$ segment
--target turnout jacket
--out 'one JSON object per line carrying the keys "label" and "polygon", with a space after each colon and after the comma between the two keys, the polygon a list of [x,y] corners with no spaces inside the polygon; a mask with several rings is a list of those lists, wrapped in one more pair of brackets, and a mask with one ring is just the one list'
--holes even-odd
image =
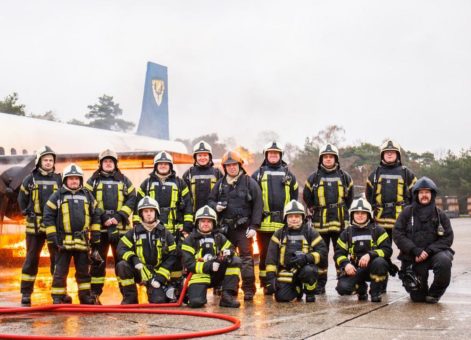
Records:
{"label": "turnout jacket", "polygon": [[153,278],[157,279],[160,283],[164,284],[170,280],[170,274],[177,260],[177,248],[173,235],[160,223],[151,231],[146,230],[143,225],[139,223],[133,229],[128,231],[120,240],[117,247],[117,254],[119,259],[128,262],[133,269],[138,263],[142,263],[145,267],[141,271],[141,277],[143,281],[147,281]]}
{"label": "turnout jacket", "polygon": [[291,229],[286,225],[276,231],[272,236],[269,245],[265,262],[267,274],[272,273],[276,274],[284,270],[290,270],[290,260],[296,251],[301,251],[308,255],[308,263],[317,265],[322,264],[327,262],[327,248],[320,234],[314,229],[306,224],[304,224],[298,229]]}
{"label": "turnout jacket", "polygon": [[271,165],[265,160],[261,167],[252,174],[252,178],[259,184],[262,193],[263,207],[262,220],[260,230],[262,232],[270,232],[272,233],[284,225],[283,218],[283,212],[284,206],[292,200],[298,198],[298,184],[294,175],[289,170],[285,162],[281,162],[277,165]]}
{"label": "turnout jacket", "polygon": [[[136,192],[134,187],[130,180],[118,170],[115,171],[109,174],[105,172],[98,170],[88,180],[84,187],[92,192],[96,199],[98,208],[100,208],[102,212],[101,221],[103,222],[113,217],[117,219],[118,223],[117,228],[121,234],[124,234],[127,228],[129,218],[135,209],[136,199]],[[106,229],[104,226],[101,231],[106,233]]]}
{"label": "turnout jacket", "polygon": [[92,244],[99,244],[100,240],[100,219],[101,211],[97,207],[96,201],[91,193],[82,187],[76,190],[71,190],[64,186],[51,195],[45,206],[43,223],[45,227],[48,241],[56,246],[60,246],[67,250],[88,251],[89,247],[89,239]]}
{"label": "turnout jacket", "polygon": [[380,226],[387,229],[392,229],[396,220],[403,209],[403,207],[410,204],[412,200],[411,190],[417,180],[414,174],[408,168],[397,162],[392,165],[388,165],[382,162],[368,177],[366,185],[366,197],[373,208],[376,222]]}
{"label": "turnout jacket", "polygon": [[254,179],[249,176],[244,171],[235,182],[229,185],[226,179],[228,174],[218,181],[212,190],[209,197],[208,205],[216,211],[216,207],[219,202],[226,204],[226,209],[218,213],[218,219],[221,225],[226,224],[232,228],[244,228],[249,227],[258,229],[260,225],[262,217],[262,207],[263,205],[260,188]]}
{"label": "turnout jacket", "polygon": [[335,232],[340,232],[344,227],[346,218],[348,220],[348,210],[353,200],[354,195],[353,188],[353,182],[349,174],[338,167],[330,171],[327,170],[320,165],[318,170],[312,173],[307,180],[303,192],[303,198],[307,206],[313,213],[312,217],[313,225],[320,233]]}
{"label": "turnout jacket", "polygon": [[223,176],[220,170],[214,167],[212,161],[206,166],[201,166],[197,164],[191,167],[184,173],[182,177],[185,182],[190,189],[193,204],[192,207],[194,213],[200,208],[208,204],[209,195],[212,189],[218,180],[223,177]]}
{"label": "turnout jacket", "polygon": [[[195,229],[184,241],[182,245],[183,262],[185,267],[191,272],[195,274],[211,274],[212,263],[220,253],[223,250],[229,249],[234,251],[235,249],[231,242],[221,233],[217,232],[213,232],[208,235],[204,235]],[[209,254],[210,260],[204,258]]]}
{"label": "turnout jacket", "polygon": [[30,234],[45,233],[45,229],[42,223],[43,222],[44,208],[49,197],[61,187],[62,183],[62,178],[60,174],[52,172],[46,173],[36,168],[32,172],[32,173],[25,177],[21,185],[18,197],[18,201],[19,207],[23,215],[26,216],[26,233]]}
{"label": "turnout jacket", "polygon": [[[454,235],[449,219],[442,210],[433,206],[429,215],[426,221],[420,218],[419,213],[420,208],[416,202],[406,207],[397,220],[392,232],[393,238],[400,251],[398,258],[402,261],[414,263],[416,258],[424,249],[430,257],[439,252],[447,250],[454,252],[451,248],[453,243]],[[439,236],[437,229],[440,223],[444,230],[444,235]]]}
{"label": "turnout jacket", "polygon": [[340,269],[344,269],[347,264],[350,263],[357,267],[359,259],[366,254],[370,254],[370,261],[377,257],[381,257],[386,260],[390,259],[392,252],[392,243],[387,233],[383,228],[376,226],[374,222],[370,222],[364,227],[360,227],[354,224],[346,228],[340,235],[335,248],[334,259]]}
{"label": "turnout jacket", "polygon": [[[149,177],[143,181],[137,193],[137,203],[147,195],[154,199],[159,203],[160,211],[159,219],[164,226],[175,235],[179,228],[184,227],[185,232],[191,232],[193,219],[191,196],[188,188],[185,182],[177,176],[173,169],[164,182],[153,172],[149,174]],[[133,218],[135,223],[140,221],[136,203],[135,213]]]}

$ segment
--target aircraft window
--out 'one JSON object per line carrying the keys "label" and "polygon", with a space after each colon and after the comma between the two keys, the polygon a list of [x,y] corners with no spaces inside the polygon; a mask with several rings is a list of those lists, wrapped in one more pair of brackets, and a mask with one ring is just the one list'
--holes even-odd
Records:
{"label": "aircraft window", "polygon": [[11,148],[11,155],[16,155],[17,153],[15,148]]}
{"label": "aircraft window", "polygon": [[0,147],[0,155],[5,155],[5,151],[3,147]]}
{"label": "aircraft window", "polygon": [[25,149],[23,149],[22,153],[23,155],[27,155],[28,153],[29,152]]}

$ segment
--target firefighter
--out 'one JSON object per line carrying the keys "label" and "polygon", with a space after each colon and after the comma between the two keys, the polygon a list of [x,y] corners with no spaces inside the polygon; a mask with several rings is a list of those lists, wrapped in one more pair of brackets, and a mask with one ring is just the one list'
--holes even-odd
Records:
{"label": "firefighter", "polygon": [[[56,154],[49,146],[43,146],[36,154],[35,169],[23,180],[18,197],[18,202],[21,212],[26,218],[26,257],[22,268],[21,285],[21,305],[26,306],[31,306],[31,295],[33,292],[40,258],[40,254],[46,240],[46,235],[44,225],[42,224],[44,207],[50,195],[59,189],[62,184],[62,179],[60,174],[54,172],[55,168]],[[49,242],[47,244],[50,256],[50,268],[51,276],[54,272],[54,262],[55,250]]]}
{"label": "firefighter", "polygon": [[185,239],[182,245],[183,261],[188,271],[193,273],[189,283],[188,294],[187,294],[189,306],[193,308],[201,307],[207,303],[207,289],[210,287],[217,288],[222,284],[222,293],[219,306],[237,308],[241,306],[237,298],[241,261],[239,257],[235,256],[234,246],[226,238],[222,233],[215,229],[217,221],[217,214],[213,209],[206,205],[199,209],[195,215],[195,228],[191,234]]}
{"label": "firefighter", "polygon": [[[306,181],[303,193],[303,197],[309,211],[313,226],[317,229],[324,240],[329,251],[331,241],[334,249],[338,238],[345,225],[345,220],[348,220],[348,208],[351,204],[354,196],[352,179],[348,173],[340,168],[338,148],[331,144],[327,144],[320,149],[318,165],[318,169],[311,174]],[[327,280],[328,267],[326,262],[326,268],[319,268],[319,279],[315,294],[325,294],[325,287]]]}
{"label": "firefighter", "polygon": [[[377,224],[386,230],[391,240],[392,238],[392,230],[396,220],[405,206],[411,204],[411,190],[416,181],[416,177],[410,169],[402,165],[401,156],[401,148],[399,144],[391,140],[387,140],[382,144],[380,156],[381,158],[380,165],[369,175],[366,185],[366,197],[373,208],[374,218]],[[390,271],[391,275],[396,275],[396,267],[390,263]],[[383,284],[382,293],[386,292],[388,279]]]}
{"label": "firefighter", "polygon": [[[186,184],[181,178],[177,176],[173,168],[173,157],[167,152],[163,151],[158,153],[154,158],[154,171],[150,173],[148,178],[143,181],[138,190],[137,197],[139,202],[144,196],[149,196],[157,201],[159,205],[160,213],[159,220],[173,235],[178,246],[180,245],[184,237],[192,231],[193,225],[192,202],[189,190]],[[178,251],[178,259],[173,269],[171,276],[174,285],[179,291],[183,286],[183,276],[180,249]],[[137,212],[134,216],[135,223],[139,218]]]}
{"label": "firefighter", "polygon": [[99,297],[102,293],[105,279],[107,255],[110,247],[111,247],[115,265],[118,261],[116,251],[117,245],[121,236],[125,234],[127,230],[131,229],[129,222],[129,218],[134,210],[136,197],[135,188],[129,179],[118,169],[118,156],[116,152],[112,150],[106,149],[101,152],[98,157],[99,167],[89,179],[85,185],[86,189],[93,193],[96,199],[98,207],[102,211],[101,220],[101,238],[97,256],[92,258],[91,271],[90,269],[92,294],[99,304]]}
{"label": "firefighter", "polygon": [[318,266],[327,262],[327,249],[324,241],[317,231],[304,222],[306,214],[303,205],[295,200],[291,200],[284,208],[284,226],[273,233],[268,249],[266,260],[267,279],[266,290],[271,294],[275,293],[275,299],[279,302],[289,302],[296,298],[300,301],[304,292],[306,295],[306,302],[316,302],[314,291],[317,285],[318,275]]}
{"label": "firefighter", "polygon": [[345,295],[358,294],[358,301],[364,301],[368,299],[367,290],[367,281],[370,281],[370,294],[372,302],[381,302],[382,282],[387,278],[388,272],[388,260],[392,254],[391,240],[385,230],[381,227],[375,225],[373,218],[371,206],[367,200],[362,197],[353,201],[349,211],[351,225],[344,230],[337,241],[334,258],[335,262],[339,266],[341,274],[339,276],[336,289],[340,295]]}
{"label": "firefighter", "polygon": [[224,154],[221,162],[223,166],[225,174],[223,178],[218,181],[212,190],[209,197],[209,206],[217,211],[219,223],[221,230],[229,240],[238,249],[242,263],[241,269],[242,283],[242,287],[245,301],[252,301],[256,292],[255,281],[253,251],[253,238],[256,234],[256,230],[260,227],[263,205],[260,188],[255,180],[248,176],[242,166],[244,162],[239,154],[234,151],[229,151]]}
{"label": "firefighter", "polygon": [[[402,261],[400,277],[406,290],[410,295],[412,301],[416,302],[437,303],[445,292],[450,283],[451,275],[451,269],[454,252],[451,248],[454,236],[450,221],[446,214],[434,204],[438,189],[430,178],[422,177],[415,184],[413,188],[413,202],[402,211],[397,220],[393,230],[393,238],[400,251],[398,258]],[[428,286],[429,270],[433,270],[434,276],[432,286]]]}
{"label": "firefighter", "polygon": [[71,259],[74,259],[76,280],[78,287],[78,295],[81,304],[95,304],[95,300],[91,296],[91,278],[89,272],[89,259],[88,255],[90,248],[96,251],[100,241],[100,217],[101,213],[92,194],[83,187],[83,170],[77,165],[72,163],[64,169],[62,188],[51,195],[46,204],[43,221],[46,231],[48,241],[57,249],[55,270],[53,275],[52,292],[53,304],[72,303],[67,298],[67,278]]}
{"label": "firefighter", "polygon": [[160,215],[160,211],[158,202],[149,196],[146,196],[139,201],[137,209],[137,214],[140,218],[140,223],[136,224],[133,229],[128,231],[120,240],[118,244],[117,253],[120,260],[117,265],[117,270],[122,287],[123,300],[120,304],[138,304],[138,297],[136,283],[146,286],[147,294],[149,303],[164,303],[168,301],[166,293],[171,276],[171,272],[177,260],[177,246],[174,238],[170,231],[159,221]]}
{"label": "firefighter", "polygon": [[253,173],[252,178],[255,179],[261,188],[263,203],[263,209],[261,226],[257,233],[257,242],[260,256],[259,269],[260,286],[264,288],[264,295],[268,293],[266,289],[266,276],[265,261],[269,243],[273,233],[284,225],[283,220],[283,208],[293,199],[297,200],[298,196],[298,184],[294,175],[290,172],[286,163],[282,160],[283,154],[283,150],[275,140],[264,147],[263,153],[264,155],[264,160],[260,168]]}
{"label": "firefighter", "polygon": [[213,188],[216,182],[223,176],[220,170],[214,166],[211,146],[206,142],[202,140],[195,144],[193,150],[194,165],[185,172],[182,177],[190,189],[193,203],[193,214],[208,203],[208,197],[212,188]]}

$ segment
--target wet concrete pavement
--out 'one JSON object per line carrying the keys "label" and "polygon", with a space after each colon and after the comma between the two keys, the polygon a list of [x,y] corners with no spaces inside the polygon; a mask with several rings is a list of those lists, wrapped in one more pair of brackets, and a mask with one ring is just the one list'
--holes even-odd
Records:
{"label": "wet concrete pavement", "polygon": [[[329,278],[326,295],[317,297],[316,303],[295,302],[284,304],[274,302],[271,297],[264,297],[261,291],[257,292],[255,302],[243,303],[240,309],[218,308],[218,298],[208,292],[208,306],[200,310],[227,314],[240,318],[242,328],[226,335],[220,335],[213,338],[322,339],[357,339],[361,338],[382,339],[420,338],[435,339],[468,339],[471,329],[471,218],[452,219],[455,235],[455,242],[453,247],[456,252],[452,270],[452,283],[438,305],[433,305],[412,303],[402,287],[398,278],[391,278],[388,288],[388,293],[383,296],[383,303],[358,302],[356,296],[346,297],[339,297],[334,288],[336,284],[333,263],[329,268]],[[42,313],[9,315],[0,317],[0,334],[19,334],[85,336],[104,336],[166,334],[224,327],[230,324],[224,321],[183,316],[154,315],[142,314],[92,314],[54,313]],[[0,268],[0,306],[19,306],[19,284],[20,268]],[[48,304],[50,300],[48,289],[50,281],[46,268],[41,268],[41,275],[33,299],[33,305]],[[115,279],[109,277],[101,300],[105,304],[120,303],[120,298]],[[76,304],[76,285],[70,273],[68,283],[69,290]],[[395,248],[394,261],[398,264],[396,257],[398,252]],[[191,310],[186,307],[181,307],[182,310]]]}

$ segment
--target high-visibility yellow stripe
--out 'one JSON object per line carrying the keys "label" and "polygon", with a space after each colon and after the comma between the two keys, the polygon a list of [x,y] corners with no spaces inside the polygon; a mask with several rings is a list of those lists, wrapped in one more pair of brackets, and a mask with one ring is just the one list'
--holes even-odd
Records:
{"label": "high-visibility yellow stripe", "polygon": [[311,285],[307,283],[304,283],[304,288],[308,291],[313,291],[317,286],[317,282],[315,282]]}
{"label": "high-visibility yellow stripe", "polygon": [[382,276],[378,275],[370,274],[370,277],[372,281],[377,282],[381,282],[385,280],[387,276],[385,275]]}
{"label": "high-visibility yellow stripe", "polygon": [[339,238],[337,241],[337,246],[338,246],[347,251],[348,251],[348,248],[346,244]]}
{"label": "high-visibility yellow stripe", "polygon": [[203,274],[204,262],[196,262],[195,271],[195,273],[199,274]]}
{"label": "high-visibility yellow stripe", "polygon": [[266,270],[267,274],[269,272],[276,272],[277,270],[277,269],[276,265],[266,265]]}
{"label": "high-visibility yellow stripe", "polygon": [[128,215],[129,217],[132,213],[132,209],[127,206],[128,205],[124,205],[120,208],[120,212],[121,211]]}
{"label": "high-visibility yellow stripe", "polygon": [[133,247],[133,243],[125,236],[124,235],[121,239],[121,240],[128,248],[132,248]]}
{"label": "high-visibility yellow stripe", "polygon": [[21,277],[21,281],[34,282],[36,278],[36,275],[30,275],[23,273],[22,273]]}
{"label": "high-visibility yellow stripe", "polygon": [[311,242],[311,247],[314,247],[322,241],[322,237],[319,235],[318,237]]}
{"label": "high-visibility yellow stripe", "polygon": [[157,273],[161,275],[167,279],[168,281],[170,278],[170,271],[163,267],[159,267],[159,270],[158,268]]}
{"label": "high-visibility yellow stripe", "polygon": [[347,256],[342,255],[343,256],[339,256],[336,261],[337,265],[339,265],[344,261],[349,259],[346,257]]}
{"label": "high-visibility yellow stripe", "polygon": [[375,249],[374,251],[379,255],[377,256],[384,257],[384,255],[385,255],[383,250],[381,249]]}
{"label": "high-visibility yellow stripe", "polygon": [[228,240],[226,240],[226,241],[222,247],[221,250],[224,250],[229,249],[232,245],[230,241]]}
{"label": "high-visibility yellow stripe", "polygon": [[175,243],[171,245],[168,247],[168,249],[170,252],[176,250],[176,248],[177,248]]}
{"label": "high-visibility yellow stripe", "polygon": [[46,205],[53,210],[57,210],[57,208],[56,204],[52,203],[54,202],[48,201],[47,200]]}
{"label": "high-visibility yellow stripe", "polygon": [[78,290],[87,290],[91,289],[91,285],[90,282],[85,282],[87,283],[79,283],[78,286]]}
{"label": "high-visibility yellow stripe", "polygon": [[132,279],[124,279],[120,280],[120,282],[121,286],[125,287],[127,286],[134,285],[135,283],[135,282],[134,278],[130,278]]}
{"label": "high-visibility yellow stripe", "polygon": [[320,254],[317,252],[312,252],[311,255],[313,256],[314,260],[314,264],[318,264],[320,261]]}
{"label": "high-visibility yellow stripe", "polygon": [[54,295],[65,295],[66,293],[66,288],[64,287],[52,287],[51,290],[51,294]]}
{"label": "high-visibility yellow stripe", "polygon": [[383,241],[389,237],[387,233],[386,232],[384,233],[378,238],[376,243],[378,244],[376,245],[380,245]]}
{"label": "high-visibility yellow stripe", "polygon": [[52,225],[53,226],[46,226],[46,234],[49,235],[57,232],[56,230],[56,226]]}
{"label": "high-visibility yellow stripe", "polygon": [[92,275],[91,280],[91,284],[104,284],[105,280],[105,277],[93,277]]}
{"label": "high-visibility yellow stripe", "polygon": [[186,244],[182,244],[181,249],[190,253],[193,255],[195,254],[195,249],[192,247]]}
{"label": "high-visibility yellow stripe", "polygon": [[127,251],[123,254],[123,258],[125,261],[129,261],[129,259],[137,255],[132,251]]}
{"label": "high-visibility yellow stripe", "polygon": [[274,235],[271,237],[271,241],[272,241],[277,244],[279,245],[280,244],[280,240]]}
{"label": "high-visibility yellow stripe", "polygon": [[175,278],[177,279],[181,277],[182,277],[183,273],[182,271],[172,271],[170,276],[171,276],[172,279],[176,279]]}
{"label": "high-visibility yellow stripe", "polygon": [[124,184],[123,182],[119,182],[118,185],[117,193],[118,197],[117,206],[116,210],[120,211],[123,205],[124,199]]}
{"label": "high-visibility yellow stripe", "polygon": [[240,268],[236,267],[228,267],[225,272],[225,275],[232,275],[239,276],[241,272]]}

